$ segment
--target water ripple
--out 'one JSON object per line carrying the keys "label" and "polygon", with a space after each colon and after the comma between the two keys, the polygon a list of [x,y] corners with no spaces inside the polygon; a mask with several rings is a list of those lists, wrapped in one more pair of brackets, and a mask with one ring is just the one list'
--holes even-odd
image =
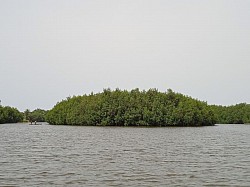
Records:
{"label": "water ripple", "polygon": [[111,127],[79,127],[43,125],[39,126],[30,126],[26,124],[5,124],[0,126],[0,186],[250,186],[250,126],[242,125],[219,125],[215,127],[187,128],[133,128]]}

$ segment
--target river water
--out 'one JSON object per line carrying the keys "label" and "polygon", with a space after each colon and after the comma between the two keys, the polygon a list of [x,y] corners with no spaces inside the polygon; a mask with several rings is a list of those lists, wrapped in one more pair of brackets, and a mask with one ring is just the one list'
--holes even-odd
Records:
{"label": "river water", "polygon": [[250,186],[250,125],[218,125],[211,127],[174,127],[152,128],[114,127],[59,126],[46,125],[10,124],[0,124],[0,186]]}

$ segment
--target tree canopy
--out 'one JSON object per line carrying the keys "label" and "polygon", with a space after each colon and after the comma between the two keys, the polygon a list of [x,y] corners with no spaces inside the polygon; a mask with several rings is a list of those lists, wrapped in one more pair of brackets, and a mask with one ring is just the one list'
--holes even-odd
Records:
{"label": "tree canopy", "polygon": [[30,121],[44,122],[45,120],[45,116],[47,112],[46,110],[40,109],[36,109],[31,112],[30,110],[26,109],[23,114],[24,114],[24,120],[27,121],[27,120]]}
{"label": "tree canopy", "polygon": [[5,123],[14,123],[21,122],[23,118],[23,116],[21,112],[20,112],[15,108],[8,106],[0,106],[0,124]]}
{"label": "tree canopy", "polygon": [[150,89],[146,91],[145,90],[141,91],[137,88],[130,91],[117,89],[113,91],[109,89],[104,89],[102,93],[70,97],[56,104],[47,114],[46,121],[51,124],[60,125],[66,124],[67,125],[81,125],[126,126],[196,126],[215,125],[216,119],[212,109],[207,103],[192,98],[179,93],[176,93],[169,89],[168,91],[163,93],[158,91],[157,89]]}
{"label": "tree canopy", "polygon": [[218,124],[229,124],[250,123],[250,104],[242,103],[229,106],[213,105],[209,105],[205,102],[197,100],[179,93],[176,93],[169,89],[165,92],[160,92],[156,89],[151,89],[141,91],[137,88],[130,91],[117,89],[112,91],[111,89],[105,89],[100,93],[78,96],[69,97],[56,104],[52,109],[48,111],[40,109],[35,109],[34,111],[26,110],[22,113],[15,108],[7,106],[0,106],[0,123],[14,123],[24,121],[37,121],[42,122],[46,121],[51,124],[60,125],[81,125],[116,126],[202,126]]}
{"label": "tree canopy", "polygon": [[216,119],[216,123],[223,124],[237,124],[250,123],[250,104],[242,103],[238,104],[229,106],[220,106],[212,105],[211,107],[215,114]]}

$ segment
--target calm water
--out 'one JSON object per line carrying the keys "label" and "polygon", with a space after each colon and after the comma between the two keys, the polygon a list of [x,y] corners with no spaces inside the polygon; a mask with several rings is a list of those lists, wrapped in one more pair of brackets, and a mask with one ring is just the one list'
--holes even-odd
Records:
{"label": "calm water", "polygon": [[250,186],[250,125],[220,125],[212,127],[164,128],[135,128],[113,127],[97,127],[53,126],[50,125],[30,126],[26,124],[2,124],[0,127],[0,186]]}

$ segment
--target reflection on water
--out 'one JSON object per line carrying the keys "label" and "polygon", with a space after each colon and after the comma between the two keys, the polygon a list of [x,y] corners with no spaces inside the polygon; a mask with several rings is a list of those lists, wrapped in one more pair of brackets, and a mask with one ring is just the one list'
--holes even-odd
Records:
{"label": "reflection on water", "polygon": [[250,186],[250,125],[220,125],[213,127],[194,127],[150,128],[104,127],[66,126],[53,126],[49,125],[31,126],[24,124],[1,124],[0,129],[0,186],[97,186],[184,186]]}

